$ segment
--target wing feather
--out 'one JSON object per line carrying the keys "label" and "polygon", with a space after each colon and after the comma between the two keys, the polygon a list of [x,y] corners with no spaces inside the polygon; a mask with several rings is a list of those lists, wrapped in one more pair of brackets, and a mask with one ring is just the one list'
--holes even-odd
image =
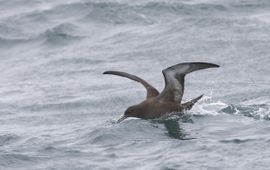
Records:
{"label": "wing feather", "polygon": [[219,67],[218,65],[210,63],[197,62],[194,62],[190,63],[182,63],[169,67],[162,71],[165,81],[165,87],[161,93],[156,98],[160,101],[168,101],[177,103],[181,103],[184,91],[184,85],[185,75],[191,72],[196,71],[201,69],[205,69],[215,67]]}
{"label": "wing feather", "polygon": [[159,93],[157,89],[156,89],[151,85],[143,79],[139,77],[125,72],[115,71],[106,71],[102,74],[108,74],[117,75],[123,77],[125,77],[138,82],[140,83],[146,88],[147,92],[147,98],[155,97],[159,95]]}

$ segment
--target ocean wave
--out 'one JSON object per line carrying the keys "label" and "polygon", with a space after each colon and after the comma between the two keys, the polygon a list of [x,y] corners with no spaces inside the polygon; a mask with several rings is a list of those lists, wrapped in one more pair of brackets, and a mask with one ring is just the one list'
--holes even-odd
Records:
{"label": "ocean wave", "polygon": [[[243,3],[239,7],[235,3],[229,2],[225,4],[215,2],[211,3],[205,3],[201,2],[197,3],[186,3],[185,1],[179,2],[172,1],[164,2],[145,2],[135,3],[113,2],[96,2],[82,1],[80,2],[76,2],[61,4],[55,4],[55,5],[45,9],[40,9],[22,14],[21,13],[16,16],[10,16],[4,20],[8,23],[10,21],[22,25],[26,23],[37,24],[45,26],[52,21],[61,21],[73,23],[74,21],[83,23],[87,22],[92,24],[97,23],[113,24],[116,25],[127,24],[146,25],[158,23],[162,20],[172,19],[176,16],[193,16],[191,17],[218,13],[234,11],[236,8],[243,9],[241,8],[249,9],[253,5],[258,5],[252,8],[259,8],[268,2],[260,3]],[[64,34],[59,34],[56,35],[62,38],[67,36]],[[47,34],[52,34],[49,30]],[[54,42],[58,40],[50,40]]]}
{"label": "ocean wave", "polygon": [[78,31],[77,32],[77,28],[75,25],[67,23],[63,23],[65,24],[60,24],[55,26],[52,28],[48,29],[42,33],[41,33],[39,37],[40,39],[44,39],[46,41],[43,43],[50,45],[65,45],[69,43],[82,38],[83,37],[76,34]]}
{"label": "ocean wave", "polygon": [[230,114],[241,115],[254,118],[257,119],[270,120],[270,100],[268,97],[264,96],[260,96],[252,99],[248,99],[244,101],[243,101],[239,104],[231,104],[221,110],[222,112]]}
{"label": "ocean wave", "polygon": [[162,2],[150,2],[138,4],[115,3],[109,2],[111,3],[86,3],[90,11],[86,17],[86,19],[91,20],[110,23],[115,24],[144,24],[142,25],[150,24],[159,23],[162,18],[173,17],[173,15],[181,16],[192,15],[202,12],[224,11],[226,8],[225,6],[217,4],[185,4],[180,2],[176,3]]}
{"label": "ocean wave", "polygon": [[48,9],[32,11],[28,13],[23,14],[19,14],[19,16],[13,16],[6,19],[9,20],[14,20],[21,23],[22,21],[26,22],[37,23],[43,24],[52,20],[74,21],[81,21],[83,22],[88,21],[93,23],[97,22],[98,23],[125,24],[137,24],[141,25],[152,24],[158,22],[163,17],[173,17],[173,15],[183,16],[190,15],[194,15],[203,13],[205,14],[209,13],[226,11],[228,7],[224,5],[220,4],[205,4],[203,3],[189,4],[181,2],[149,2],[137,3],[133,4],[131,3],[109,2],[76,2],[72,3],[56,5]]}
{"label": "ocean wave", "polygon": [[270,120],[270,107],[267,105],[230,105],[223,109],[222,108],[222,112],[230,114],[241,115],[254,118],[255,119],[257,119]]}
{"label": "ocean wave", "polygon": [[27,42],[31,40],[27,35],[23,33],[21,29],[18,28],[14,25],[3,22],[4,23],[0,23],[0,48],[7,48],[5,47],[19,44]]}
{"label": "ocean wave", "polygon": [[83,57],[79,56],[81,57],[66,58],[62,58],[54,60],[52,60],[45,64],[48,66],[66,65],[78,65],[80,66],[86,64],[84,65],[95,64],[99,64],[103,62],[104,61],[100,59],[88,58]]}
{"label": "ocean wave", "polygon": [[132,6],[128,4],[112,3],[87,3],[88,9],[88,14],[84,17],[82,21],[88,21],[101,23],[122,24],[140,24],[138,25],[152,24],[153,22],[152,20],[145,15],[145,13],[141,12],[139,8],[136,6]]}
{"label": "ocean wave", "polygon": [[76,40],[83,38],[82,36],[77,34],[80,31],[76,30],[78,29],[75,25],[67,23],[63,23],[55,26],[51,28],[46,29],[42,32],[37,34],[38,35],[30,35],[22,37],[18,36],[19,37],[15,37],[11,35],[6,35],[6,37],[1,37],[0,35],[0,48],[2,47],[18,45],[31,42],[43,42],[43,44],[48,45],[53,45],[51,46],[58,45],[66,45]]}
{"label": "ocean wave", "polygon": [[202,100],[197,103],[192,110],[188,112],[189,114],[196,115],[212,115],[229,114],[240,115],[250,117],[256,119],[270,120],[270,101],[268,98],[262,97],[250,100],[245,101],[239,104],[228,104],[222,101],[217,100],[217,101],[213,100],[211,96],[205,96]]}
{"label": "ocean wave", "polygon": [[4,135],[0,135],[0,146],[2,146],[10,144],[15,142],[19,140],[20,138],[20,137],[14,134],[2,134]]}
{"label": "ocean wave", "polygon": [[23,167],[23,166],[27,164],[27,162],[33,162],[33,163],[37,161],[39,157],[31,156],[28,154],[12,153],[3,153],[3,151],[0,155],[0,168],[2,165],[3,169],[14,167],[12,166],[15,165],[15,167],[14,168],[19,165]]}
{"label": "ocean wave", "polygon": [[220,142],[225,143],[227,143],[240,144],[244,143],[256,141],[256,139],[241,139],[235,138],[237,139],[228,139],[220,140]]}
{"label": "ocean wave", "polygon": [[[76,2],[64,4],[58,4],[46,9],[41,9],[22,14],[21,13],[16,16],[10,16],[3,21],[0,26],[0,43],[6,45],[18,44],[26,42],[33,39],[45,39],[45,44],[58,45],[65,45],[74,40],[81,38],[79,27],[71,23],[80,22],[80,24],[92,24],[99,23],[119,25],[124,24],[149,25],[150,24],[160,23],[164,19],[166,20],[171,19],[175,16],[194,16],[216,12],[228,11],[230,7],[228,5],[213,3],[209,4],[197,3],[190,4],[182,2],[147,2],[131,4],[133,3],[108,2],[82,2]],[[19,25],[15,30],[7,27],[11,20],[14,25]],[[32,29],[28,26],[37,24],[38,27]],[[51,27],[53,20],[58,24]],[[61,20],[61,23],[57,22]]]}
{"label": "ocean wave", "polygon": [[235,8],[244,9],[250,9],[248,10],[253,9],[251,10],[257,9],[261,9],[261,10],[269,7],[270,4],[268,0],[262,0],[258,1],[246,0],[248,1],[244,1],[241,3],[230,3],[231,6]]}
{"label": "ocean wave", "polygon": [[22,39],[23,35],[22,35],[23,33],[19,30],[21,29],[17,28],[13,25],[12,25],[5,23],[0,23],[0,37],[4,37],[3,38],[7,36],[8,34],[8,37],[21,37]]}
{"label": "ocean wave", "polygon": [[22,106],[21,109],[33,111],[41,111],[39,112],[46,111],[54,111],[69,110],[86,109],[87,109],[95,104],[91,103],[93,102],[87,101],[66,101],[68,102],[54,103],[35,104],[24,106]]}
{"label": "ocean wave", "polygon": [[71,156],[84,154],[80,151],[72,148],[64,147],[58,147],[50,145],[46,145],[48,146],[41,147],[38,151],[38,152],[43,154],[46,155],[50,155],[50,157],[53,155],[57,156],[60,155]]}
{"label": "ocean wave", "polygon": [[172,12],[182,14],[192,14],[197,11],[224,11],[228,8],[224,5],[220,4],[206,4],[202,3],[190,4],[178,2],[179,3],[173,2],[174,3],[162,2],[152,2],[148,3],[143,6],[146,9],[150,9],[165,12]]}
{"label": "ocean wave", "polygon": [[82,145],[88,144],[109,145],[107,146],[117,145],[121,144],[123,140],[130,141],[127,145],[132,145],[137,142],[147,140],[148,137],[150,141],[151,140],[156,138],[157,139],[162,140],[161,136],[165,137],[162,139],[167,139],[167,136],[165,135],[166,131],[163,124],[159,123],[150,123],[148,122],[150,121],[133,118],[132,118],[120,123],[110,122],[105,125],[101,125],[90,132],[89,133],[89,129],[85,129],[85,132],[82,133],[80,139],[77,144]]}
{"label": "ocean wave", "polygon": [[15,45],[21,44],[27,42],[31,41],[28,39],[12,38],[6,38],[0,37],[0,48],[4,48],[8,47],[6,46],[11,47]]}

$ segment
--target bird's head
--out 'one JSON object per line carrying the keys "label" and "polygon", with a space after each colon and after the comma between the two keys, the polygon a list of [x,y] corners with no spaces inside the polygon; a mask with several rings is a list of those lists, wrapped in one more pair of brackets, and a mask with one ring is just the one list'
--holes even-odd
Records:
{"label": "bird's head", "polygon": [[139,118],[140,116],[140,110],[139,106],[136,105],[128,107],[124,113],[124,114],[117,122],[119,123],[126,119],[126,118],[131,117],[135,117]]}

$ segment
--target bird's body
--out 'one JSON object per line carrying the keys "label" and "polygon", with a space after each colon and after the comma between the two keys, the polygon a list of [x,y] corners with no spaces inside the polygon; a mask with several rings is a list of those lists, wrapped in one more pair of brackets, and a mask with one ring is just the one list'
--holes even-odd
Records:
{"label": "bird's body", "polygon": [[133,108],[137,110],[139,114],[133,117],[137,117],[145,119],[151,119],[158,118],[162,116],[167,113],[176,112],[181,112],[185,109],[179,104],[178,104],[171,102],[165,102],[159,101],[155,98],[150,98],[152,99],[148,99],[138,104],[131,107],[132,110]]}
{"label": "bird's body", "polygon": [[210,63],[195,62],[193,63],[181,63],[168,68],[162,71],[165,79],[165,86],[164,90],[160,93],[151,85],[144,80],[134,75],[129,74],[124,72],[114,71],[107,71],[103,74],[111,74],[120,76],[128,78],[141,83],[145,87],[147,91],[147,95],[146,99],[142,102],[138,104],[129,107],[125,112],[124,116],[118,120],[120,122],[128,117],[135,117],[145,119],[152,119],[159,118],[169,113],[176,112],[180,114],[183,114],[185,110],[190,110],[197,101],[201,99],[202,95],[201,95],[194,99],[190,101],[185,103],[181,103],[184,91],[184,81],[185,75],[189,73],[197,70],[209,68],[214,67],[219,67],[218,65]]}
{"label": "bird's body", "polygon": [[[130,115],[132,117],[136,117],[144,119],[152,119],[159,118],[165,115],[165,114],[169,114],[173,112],[179,114],[177,115],[182,115],[186,110],[190,110],[195,103],[200,99],[201,99],[203,95],[200,96],[188,102],[181,104],[169,101],[160,101],[156,99],[158,98],[152,97],[154,98],[149,98],[138,104],[130,107],[126,110],[126,113]],[[136,110],[135,114],[133,116],[132,114],[133,110]]]}

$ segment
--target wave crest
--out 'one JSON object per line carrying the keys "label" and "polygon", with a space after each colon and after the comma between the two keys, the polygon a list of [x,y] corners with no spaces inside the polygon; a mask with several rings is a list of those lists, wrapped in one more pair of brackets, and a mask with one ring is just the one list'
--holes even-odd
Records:
{"label": "wave crest", "polygon": [[56,26],[50,29],[48,29],[43,33],[41,34],[39,38],[41,38],[45,39],[45,43],[51,45],[63,45],[68,44],[68,43],[73,41],[74,40],[82,38],[81,36],[77,35],[76,34],[77,28],[75,25],[67,23],[65,23]]}
{"label": "wave crest", "polygon": [[270,120],[270,101],[268,98],[264,97],[260,97],[260,98],[253,99],[245,101],[238,105],[232,105],[234,104],[229,105],[223,109],[221,110],[225,113],[231,114],[242,115],[253,118],[258,119]]}

